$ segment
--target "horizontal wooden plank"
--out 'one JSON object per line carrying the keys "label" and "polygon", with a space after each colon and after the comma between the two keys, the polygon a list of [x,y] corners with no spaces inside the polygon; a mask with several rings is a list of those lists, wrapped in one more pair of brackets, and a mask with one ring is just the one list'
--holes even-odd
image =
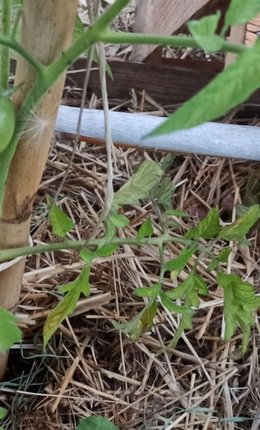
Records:
{"label": "horizontal wooden plank", "polygon": [[[144,90],[150,96],[158,103],[164,106],[172,106],[184,103],[188,99],[195,94],[220,72],[225,65],[217,61],[207,62],[208,61],[176,60],[165,60],[167,64],[135,63],[116,61],[109,62],[113,75],[113,81],[108,76],[107,83],[109,100],[116,99],[121,101],[130,99],[130,93],[133,88],[138,93]],[[83,86],[85,74],[86,61],[80,58],[72,67],[67,75],[66,84],[64,92],[64,102],[68,99],[75,97],[75,104],[80,102],[79,93]],[[98,70],[94,70],[91,74],[88,88],[89,94],[94,92],[99,98],[101,95]],[[258,91],[248,100],[247,105],[256,106],[260,106],[260,91]]]}

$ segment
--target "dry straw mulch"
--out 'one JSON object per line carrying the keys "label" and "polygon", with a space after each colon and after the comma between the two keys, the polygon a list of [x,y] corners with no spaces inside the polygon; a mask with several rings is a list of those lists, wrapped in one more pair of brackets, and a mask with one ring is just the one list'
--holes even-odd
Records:
{"label": "dry straw mulch", "polygon": [[[68,251],[45,254],[28,258],[20,303],[17,307],[17,315],[21,317],[24,336],[22,347],[13,349],[10,358],[9,382],[1,386],[1,400],[12,406],[8,429],[74,429],[79,418],[95,414],[108,417],[121,429],[131,430],[174,429],[204,430],[209,429],[250,429],[259,403],[259,365],[258,361],[259,325],[257,319],[248,352],[243,359],[237,360],[233,357],[241,338],[239,333],[229,344],[221,341],[223,299],[221,291],[216,288],[214,275],[207,273],[205,261],[198,261],[198,269],[208,283],[210,293],[194,316],[194,328],[183,336],[176,348],[164,354],[161,350],[172,337],[178,323],[178,318],[161,308],[152,330],[144,334],[136,344],[114,329],[111,321],[125,322],[132,318],[144,305],[143,300],[132,295],[134,288],[151,285],[159,280],[159,251],[153,247],[131,248],[125,245],[113,257],[103,258],[93,265],[91,273],[91,296],[80,300],[73,315],[63,323],[52,340],[46,353],[42,353],[42,327],[47,314],[59,301],[58,286],[74,279],[83,267],[76,251]],[[230,222],[234,205],[246,199],[245,190],[249,175],[259,176],[257,163],[218,159],[177,156],[168,175],[177,187],[172,201],[175,207],[189,211],[193,215],[189,221],[181,220],[181,229],[184,233],[195,220],[204,216],[211,206],[220,207],[223,221]],[[106,155],[104,147],[89,145],[83,142],[76,151],[75,158],[59,199],[63,208],[75,221],[76,227],[70,238],[87,238],[96,226],[104,203],[106,172]],[[54,240],[47,218],[46,196],[55,194],[71,156],[72,142],[64,141],[60,137],[53,147],[35,206],[31,235],[34,244],[46,243]],[[236,247],[227,268],[253,283],[259,289],[258,260],[258,229],[251,234],[251,248]],[[141,153],[136,150],[116,148],[115,189],[119,188],[131,175],[136,167],[145,159],[161,160],[165,154]],[[144,219],[150,215],[157,224],[151,203],[147,203],[140,207],[127,207],[125,213],[131,221],[130,226],[118,232],[122,236],[133,236]],[[174,244],[167,248],[167,258],[173,258],[181,248]],[[189,269],[181,273],[179,280],[184,279]],[[171,288],[173,284],[169,280],[166,285]],[[235,422],[238,417],[246,420]]]}

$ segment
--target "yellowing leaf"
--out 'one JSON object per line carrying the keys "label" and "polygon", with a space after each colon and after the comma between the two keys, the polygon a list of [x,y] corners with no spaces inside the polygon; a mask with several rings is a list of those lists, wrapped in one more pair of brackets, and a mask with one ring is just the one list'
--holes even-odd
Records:
{"label": "yellowing leaf", "polygon": [[73,312],[76,306],[79,299],[81,292],[86,296],[90,295],[89,278],[90,269],[87,265],[82,271],[80,275],[72,282],[63,287],[63,291],[67,291],[67,293],[57,306],[51,311],[49,313],[45,322],[43,331],[44,341],[44,348],[52,336],[56,331],[59,327],[63,320]]}
{"label": "yellowing leaf", "polygon": [[259,205],[254,205],[249,208],[243,215],[230,225],[223,228],[220,232],[218,236],[221,240],[222,239],[230,241],[234,241],[243,239],[248,232],[260,218],[260,209]]}
{"label": "yellowing leaf", "polygon": [[163,171],[159,164],[153,161],[149,161],[147,160],[141,165],[136,173],[115,193],[113,203],[113,207],[117,208],[124,205],[133,205],[138,204],[140,200],[147,199],[152,189],[158,185],[163,174]]}

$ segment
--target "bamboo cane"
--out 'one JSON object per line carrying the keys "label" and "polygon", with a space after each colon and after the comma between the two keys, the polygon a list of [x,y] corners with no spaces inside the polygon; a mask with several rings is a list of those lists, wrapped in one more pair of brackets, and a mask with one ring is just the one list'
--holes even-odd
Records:
{"label": "bamboo cane", "polygon": [[[33,201],[39,185],[46,162],[50,145],[57,112],[60,102],[65,76],[63,75],[48,92],[44,97],[33,115],[28,132],[21,139],[11,165],[5,191],[2,217],[0,221],[0,248],[4,249],[28,244],[28,239]],[[49,64],[55,59],[70,45],[74,29],[77,6],[77,0],[23,0],[21,43],[34,57],[45,65]],[[0,306],[10,309],[18,303],[24,269],[25,260],[21,259],[20,261],[8,269],[0,272]],[[35,72],[25,60],[19,59],[17,64],[15,85],[23,84],[14,95],[14,104],[18,109],[35,78]],[[6,363],[6,356],[0,356],[0,378],[4,374]]]}

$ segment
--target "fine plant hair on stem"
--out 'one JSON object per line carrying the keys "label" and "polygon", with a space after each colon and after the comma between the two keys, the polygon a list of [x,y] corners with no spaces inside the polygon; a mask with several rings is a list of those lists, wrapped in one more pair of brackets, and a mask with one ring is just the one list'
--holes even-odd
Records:
{"label": "fine plant hair on stem", "polygon": [[28,148],[28,150],[32,150],[37,151],[38,147],[37,143],[39,143],[42,135],[48,131],[49,138],[52,134],[52,125],[55,118],[49,114],[51,113],[43,112],[48,114],[44,118],[44,115],[38,115],[35,109],[31,114],[30,118],[26,126],[21,135],[21,139]]}

